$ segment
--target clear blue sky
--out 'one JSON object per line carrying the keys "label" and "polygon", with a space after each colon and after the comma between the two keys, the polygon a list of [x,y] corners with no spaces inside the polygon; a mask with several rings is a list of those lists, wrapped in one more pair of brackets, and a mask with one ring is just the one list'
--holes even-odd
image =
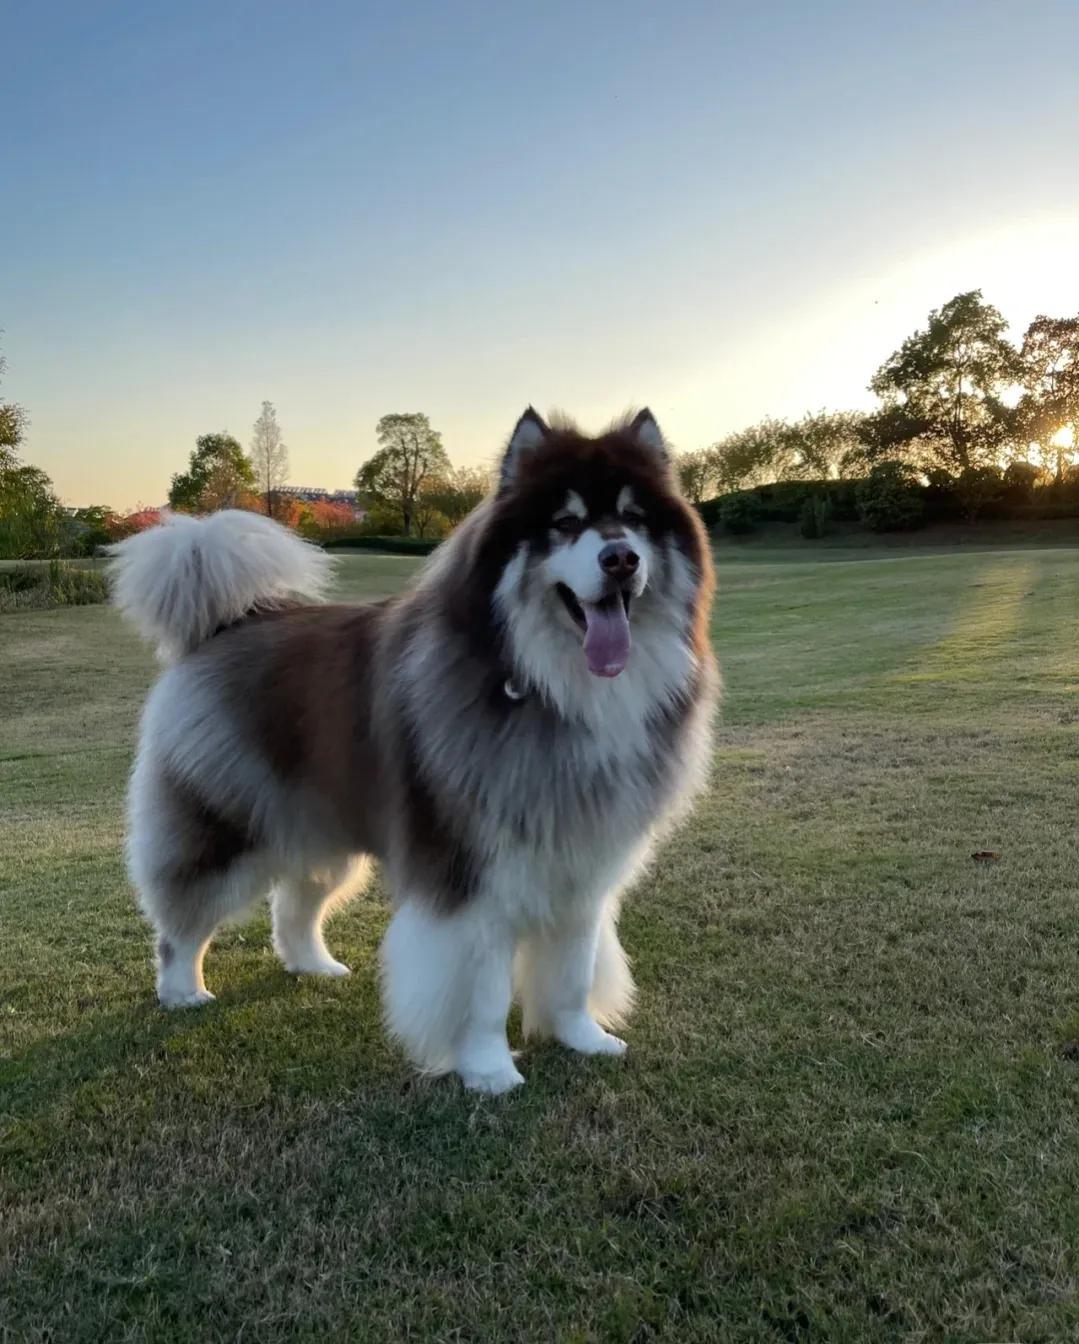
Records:
{"label": "clear blue sky", "polygon": [[276,402],[297,483],[343,486],[374,447],[374,424],[384,411],[426,410],[457,462],[488,460],[525,403],[560,405],[594,425],[631,403],[650,403],[678,447],[693,448],[760,416],[866,402],[869,374],[930,308],[977,284],[1020,327],[1038,310],[1079,310],[1079,6],[1069,0],[1004,3],[539,3],[62,3],[9,1],[3,12],[4,73],[0,88],[0,325],[10,369],[3,390],[32,414],[26,457],[48,469],[68,502],[159,503],[199,432],[227,428],[246,443],[263,397]]}

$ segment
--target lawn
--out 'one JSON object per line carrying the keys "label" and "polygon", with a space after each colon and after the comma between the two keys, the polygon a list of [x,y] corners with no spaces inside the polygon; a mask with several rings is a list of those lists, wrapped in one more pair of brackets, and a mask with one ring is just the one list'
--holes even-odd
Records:
{"label": "lawn", "polygon": [[[452,1081],[416,1080],[379,1029],[374,962],[385,902],[369,897],[334,920],[329,945],[356,973],[344,983],[297,982],[273,958],[265,916],[221,935],[206,963],[219,1002],[192,1015],[165,1015],[154,1006],[148,940],[127,888],[121,861],[122,791],[152,660],[107,608],[90,607],[0,616],[0,1340],[419,1341],[1054,1341],[1079,1338],[1079,667],[1075,621],[1079,548],[982,552],[723,552],[714,632],[729,683],[711,790],[631,899],[622,924],[641,990],[626,1061],[579,1059],[550,1046],[525,1051],[527,1087],[505,1099],[475,1099]],[[359,598],[406,583],[414,560],[369,555],[342,559],[342,592]]]}

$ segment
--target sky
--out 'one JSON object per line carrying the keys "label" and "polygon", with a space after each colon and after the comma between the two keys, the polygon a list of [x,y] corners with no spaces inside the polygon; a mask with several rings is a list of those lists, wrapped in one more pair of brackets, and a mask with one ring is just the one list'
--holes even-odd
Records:
{"label": "sky", "polygon": [[273,400],[291,456],[291,483],[342,488],[376,447],[375,424],[384,412],[426,411],[456,463],[491,462],[524,406],[561,407],[595,429],[630,405],[650,405],[677,449],[693,449],[765,416],[873,404],[865,384],[892,349],[954,293],[979,286],[1020,332],[1033,314],[1079,312],[1079,6],[1071,0],[760,3],[589,0],[491,3],[125,3],[6,0],[0,108],[0,327],[8,368],[1,394],[24,405],[32,420],[23,456],[48,471],[66,503],[160,504],[200,433],[228,429],[246,445],[263,399]]}

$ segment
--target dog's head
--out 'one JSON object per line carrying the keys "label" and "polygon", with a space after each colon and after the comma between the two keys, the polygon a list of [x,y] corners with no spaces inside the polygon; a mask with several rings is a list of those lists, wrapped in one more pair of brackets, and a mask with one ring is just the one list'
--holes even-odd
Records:
{"label": "dog's head", "polygon": [[691,646],[704,637],[701,627],[711,579],[708,545],[699,519],[680,494],[669,452],[654,417],[647,409],[591,439],[567,421],[548,424],[530,407],[517,423],[502,460],[497,493],[489,505],[482,546],[489,565],[498,566],[492,589],[496,606],[506,623],[519,662],[578,660],[596,677],[618,677],[632,658],[633,633],[678,631]]}

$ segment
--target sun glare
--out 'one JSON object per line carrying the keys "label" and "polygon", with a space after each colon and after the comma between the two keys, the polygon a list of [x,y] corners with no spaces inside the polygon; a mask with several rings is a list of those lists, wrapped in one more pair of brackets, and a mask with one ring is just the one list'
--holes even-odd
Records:
{"label": "sun glare", "polygon": [[1071,448],[1075,446],[1073,429],[1069,426],[1065,426],[1058,430],[1052,437],[1050,441],[1051,445],[1055,447]]}

